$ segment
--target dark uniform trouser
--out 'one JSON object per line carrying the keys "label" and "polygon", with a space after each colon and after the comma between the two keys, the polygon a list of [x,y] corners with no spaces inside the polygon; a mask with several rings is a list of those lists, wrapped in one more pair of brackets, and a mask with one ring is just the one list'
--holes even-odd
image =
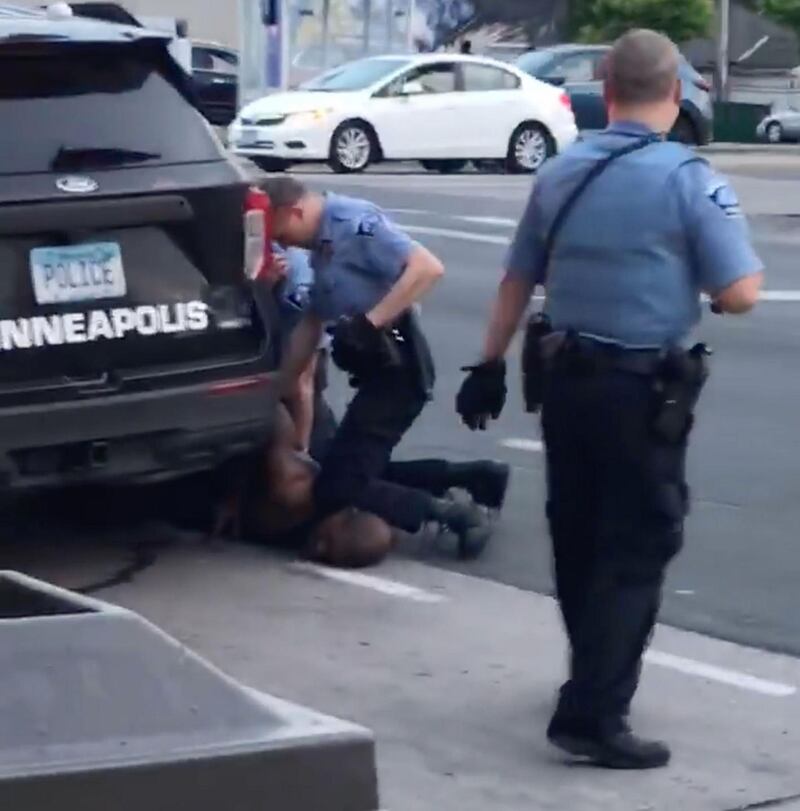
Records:
{"label": "dark uniform trouser", "polygon": [[653,437],[649,426],[652,404],[652,384],[650,378],[620,371],[607,371],[584,375],[557,369],[550,374],[543,409],[543,427],[547,453],[549,499],[547,509],[554,549],[557,592],[571,647],[570,679],[562,690],[558,717],[615,727],[627,715],[639,680],[642,655],[652,633],[659,607],[666,566],[683,545],[683,523],[688,507],[688,492],[685,483],[685,444],[669,447]]}
{"label": "dark uniform trouser", "polygon": [[350,506],[375,515],[395,527],[414,533],[430,518],[431,494],[386,479],[391,470],[390,459],[392,452],[424,408],[427,401],[414,374],[406,369],[384,371],[362,382],[349,406],[339,427],[324,454],[314,493],[317,515],[321,519]]}

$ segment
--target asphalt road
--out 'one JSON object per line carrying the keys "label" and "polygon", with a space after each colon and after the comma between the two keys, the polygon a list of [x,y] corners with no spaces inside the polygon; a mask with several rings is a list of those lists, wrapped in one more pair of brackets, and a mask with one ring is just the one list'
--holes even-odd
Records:
{"label": "asphalt road", "polygon": [[[791,214],[798,167],[792,160],[782,168],[762,158],[720,157],[723,170],[736,169],[733,179],[749,212],[759,250],[769,270],[768,289],[794,301],[766,300],[753,315],[739,319],[707,316],[698,336],[715,347],[714,374],[703,399],[690,458],[690,479],[694,498],[685,551],[672,570],[665,594],[664,620],[670,624],[758,647],[800,654],[800,617],[796,610],[796,591],[800,573],[800,497],[800,441],[797,436],[800,371],[800,270],[796,264],[800,240]],[[310,182],[376,200],[446,262],[448,277],[424,308],[424,323],[434,348],[439,371],[438,394],[399,452],[405,456],[496,457],[515,466],[513,488],[496,541],[486,557],[464,571],[521,588],[548,593],[551,588],[549,550],[543,515],[543,457],[535,442],[540,435],[535,419],[523,414],[517,390],[502,419],[486,433],[473,435],[462,428],[453,412],[453,400],[461,378],[458,368],[475,359],[505,246],[528,193],[529,179],[500,176],[442,177],[410,174],[390,174],[345,178],[317,175]],[[341,407],[347,392],[338,387],[333,400]],[[783,215],[759,213],[778,209]]]}

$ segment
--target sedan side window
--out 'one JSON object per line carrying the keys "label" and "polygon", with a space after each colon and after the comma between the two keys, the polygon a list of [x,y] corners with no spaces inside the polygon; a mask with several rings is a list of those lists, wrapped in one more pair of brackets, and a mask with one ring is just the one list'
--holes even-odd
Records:
{"label": "sedan side window", "polygon": [[201,48],[195,47],[192,53],[193,69],[198,70],[202,70],[225,74],[236,75],[238,70],[238,61],[236,55],[225,51],[207,48]]}
{"label": "sedan side window", "polygon": [[494,91],[518,88],[520,83],[518,78],[510,72],[493,66],[465,62],[462,66],[464,81],[464,90],[468,92]]}
{"label": "sedan side window", "polygon": [[416,82],[420,84],[426,94],[437,94],[455,92],[457,88],[455,64],[451,63],[436,63],[421,66],[405,74],[396,89],[395,93],[402,92],[403,86],[410,82]]}

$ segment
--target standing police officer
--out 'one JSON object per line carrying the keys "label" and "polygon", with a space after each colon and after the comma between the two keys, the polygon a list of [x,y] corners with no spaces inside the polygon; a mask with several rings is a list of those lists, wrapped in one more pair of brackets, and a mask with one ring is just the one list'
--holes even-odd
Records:
{"label": "standing police officer", "polygon": [[[358,390],[325,454],[313,493],[318,522],[350,506],[384,519],[389,525],[414,533],[428,521],[443,525],[459,537],[459,553],[464,559],[479,556],[492,534],[492,525],[478,506],[437,498],[424,491],[382,479],[394,449],[429,401],[434,379],[432,357],[414,311],[417,302],[439,281],[445,269],[436,257],[397,228],[379,208],[366,201],[336,195],[312,193],[293,178],[272,179],[263,184],[273,207],[273,237],[279,244],[309,249],[315,278],[309,309],[293,332],[282,366],[283,384],[290,388],[316,351],[325,327],[332,329],[332,359],[348,374]],[[465,469],[463,486],[472,490],[483,481],[477,500],[486,507],[501,507],[509,475],[506,467],[498,466],[474,481],[476,471]]]}
{"label": "standing police officer", "polygon": [[667,564],[681,548],[688,497],[684,467],[693,409],[706,375],[705,346],[686,351],[685,340],[700,318],[700,293],[709,294],[715,312],[743,314],[755,305],[762,280],[762,265],[753,250],[738,200],[729,185],[687,147],[664,140],[677,118],[681,93],[678,76],[679,54],[669,39],[650,31],[631,31],[616,43],[606,63],[605,97],[611,124],[605,131],[578,144],[544,168],[536,184],[514,240],[494,307],[481,365],[472,368],[458,398],[457,409],[473,431],[499,415],[506,397],[504,356],[537,284],[547,287],[544,317],[532,320],[526,340],[524,370],[529,411],[541,406],[548,475],[548,517],[554,548],[557,593],[571,648],[570,672],[548,731],[552,744],[607,767],[637,769],[664,766],[671,756],[666,745],[632,735],[626,721],[639,678],[642,655],[654,628]]}

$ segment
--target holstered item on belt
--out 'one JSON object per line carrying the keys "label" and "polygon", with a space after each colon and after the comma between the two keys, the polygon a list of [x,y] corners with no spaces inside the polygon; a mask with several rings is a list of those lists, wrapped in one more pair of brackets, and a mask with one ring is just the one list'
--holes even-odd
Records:
{"label": "holstered item on belt", "polygon": [[418,382],[421,393],[428,399],[432,399],[436,376],[433,358],[428,342],[422,330],[417,313],[413,310],[409,310],[399,320],[393,331],[395,338],[400,340],[405,347],[405,357]]}
{"label": "holstered item on belt", "polygon": [[550,322],[546,315],[538,313],[530,318],[525,333],[522,355],[522,369],[523,399],[528,413],[536,413],[540,410],[544,396],[544,383],[546,368],[546,363],[543,351],[543,341],[552,331]]}
{"label": "holstered item on belt", "polygon": [[708,359],[712,351],[703,343],[696,345],[688,351],[677,348],[667,350],[660,363],[654,379],[654,387],[656,396],[652,424],[652,428],[657,438],[668,444],[681,444],[687,439],[694,423],[694,410],[710,373]]}
{"label": "holstered item on belt", "polygon": [[[386,345],[395,361],[390,365],[395,368],[405,368],[409,370],[418,383],[421,394],[431,400],[435,381],[435,368],[431,351],[419,323],[419,319],[413,311],[408,311],[399,318],[395,325],[384,332],[384,338]],[[365,379],[369,379],[370,373],[350,374],[350,384],[357,389]],[[386,364],[369,370],[373,373],[387,369]]]}

